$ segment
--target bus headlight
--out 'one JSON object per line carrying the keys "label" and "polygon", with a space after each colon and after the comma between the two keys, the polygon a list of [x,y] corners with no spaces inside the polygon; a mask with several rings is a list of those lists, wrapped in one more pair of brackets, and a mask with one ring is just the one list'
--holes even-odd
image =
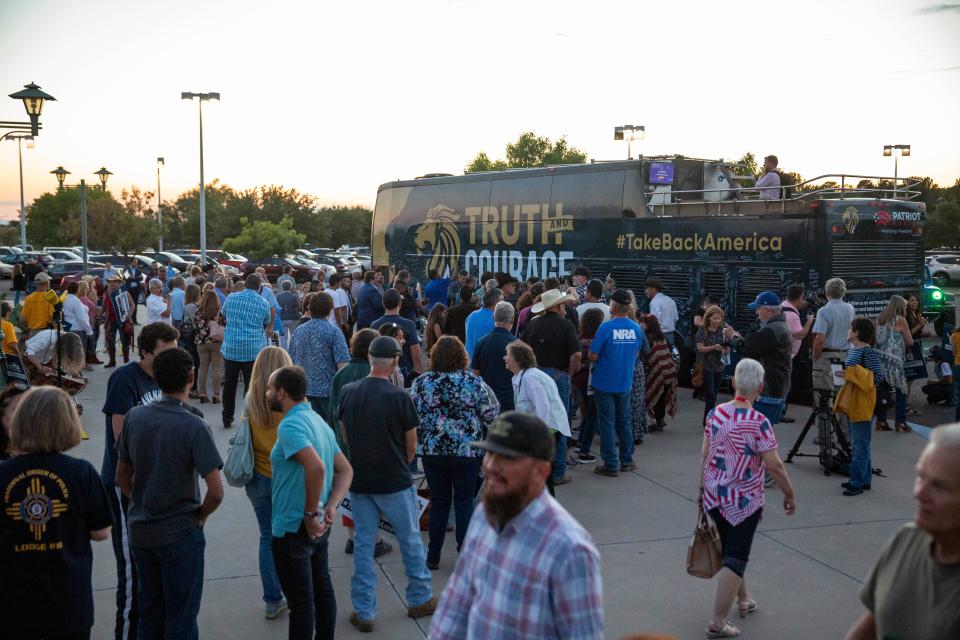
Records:
{"label": "bus headlight", "polygon": [[932,296],[933,300],[938,301],[942,300],[943,296],[943,295],[942,291],[937,290],[932,292]]}

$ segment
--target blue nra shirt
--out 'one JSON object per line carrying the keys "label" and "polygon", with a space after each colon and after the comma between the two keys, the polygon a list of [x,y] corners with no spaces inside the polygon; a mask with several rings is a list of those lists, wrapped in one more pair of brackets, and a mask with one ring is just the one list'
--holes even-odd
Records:
{"label": "blue nra shirt", "polygon": [[620,393],[629,392],[632,386],[633,372],[639,350],[644,348],[646,339],[641,326],[627,317],[612,319],[601,324],[590,346],[590,352],[598,354],[598,360],[593,364],[592,385],[596,390],[611,393]]}
{"label": "blue nra shirt", "polygon": [[311,505],[311,509],[325,506],[331,492],[334,473],[334,459],[340,451],[333,431],[319,415],[312,410],[309,403],[304,402],[290,409],[279,424],[276,443],[270,454],[272,470],[272,514],[271,521],[272,535],[280,539],[287,533],[297,533],[304,517],[306,496],[304,467],[293,457],[300,451],[309,446],[313,447],[323,463],[325,470],[322,490],[320,495],[321,505]]}

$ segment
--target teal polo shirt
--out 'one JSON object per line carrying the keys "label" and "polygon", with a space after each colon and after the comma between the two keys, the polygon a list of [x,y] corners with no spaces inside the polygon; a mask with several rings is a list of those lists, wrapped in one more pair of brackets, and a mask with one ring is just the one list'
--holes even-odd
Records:
{"label": "teal polo shirt", "polygon": [[325,506],[332,488],[334,469],[334,458],[340,451],[333,431],[319,415],[312,410],[309,403],[303,402],[290,409],[279,424],[276,443],[270,454],[272,470],[272,510],[271,527],[273,536],[279,538],[288,533],[296,533],[301,526],[305,511],[305,468],[293,457],[305,447],[313,447],[324,464],[325,470],[320,502]]}

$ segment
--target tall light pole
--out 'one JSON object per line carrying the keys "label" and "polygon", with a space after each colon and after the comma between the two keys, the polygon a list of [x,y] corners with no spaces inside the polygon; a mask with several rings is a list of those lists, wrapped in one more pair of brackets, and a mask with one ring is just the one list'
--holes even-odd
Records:
{"label": "tall light pole", "polygon": [[220,94],[217,92],[197,93],[193,92],[181,92],[181,99],[188,100],[198,99],[199,111],[199,131],[200,153],[200,181],[199,204],[200,247],[201,249],[201,264],[206,264],[206,223],[205,200],[204,165],[203,158],[203,128],[202,105],[204,101],[213,100],[220,100]]}
{"label": "tall light pole", "polygon": [[20,221],[21,227],[20,231],[21,241],[21,249],[26,252],[25,203],[23,180],[22,153],[22,144],[25,139],[28,143],[33,141],[33,136],[27,133],[8,133],[5,138],[11,140],[16,140],[18,145],[19,176],[20,198]]}
{"label": "tall light pole", "polygon": [[894,158],[895,169],[894,174],[893,196],[895,200],[897,196],[898,176],[898,156],[909,157],[911,154],[911,147],[907,144],[897,144],[895,145],[885,145],[883,148],[883,155],[886,157],[893,156]]}
{"label": "tall light pole", "polygon": [[632,141],[639,141],[645,139],[645,126],[639,125],[624,125],[622,126],[616,126],[614,132],[614,140],[618,141],[627,140],[628,151],[627,160],[632,159],[631,148]]}
{"label": "tall light pole", "polygon": [[29,130],[32,136],[38,136],[41,125],[39,120],[45,101],[56,101],[54,97],[42,91],[39,86],[33,83],[26,84],[23,90],[10,94],[10,98],[21,100],[30,120],[26,122],[0,121],[0,129],[23,130]]}
{"label": "tall light pole", "polygon": [[158,251],[161,252],[164,250],[163,241],[162,204],[161,193],[160,169],[165,165],[164,157],[157,157],[157,190],[158,212],[159,239],[158,246]]}

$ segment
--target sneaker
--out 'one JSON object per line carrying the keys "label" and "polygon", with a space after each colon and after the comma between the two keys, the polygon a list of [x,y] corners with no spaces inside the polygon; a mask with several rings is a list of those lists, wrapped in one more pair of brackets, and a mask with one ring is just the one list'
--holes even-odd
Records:
{"label": "sneaker", "polygon": [[604,464],[600,464],[595,467],[595,473],[601,475],[612,477],[618,477],[619,473],[618,469],[608,467]]}
{"label": "sneaker", "polygon": [[865,491],[861,488],[857,487],[851,487],[843,491],[843,496],[854,496],[862,494]]}
{"label": "sneaker", "polygon": [[428,555],[426,562],[427,568],[432,571],[436,571],[439,569],[440,555],[434,556]]}
{"label": "sneaker", "polygon": [[560,478],[553,481],[554,486],[558,486],[566,484],[571,482],[572,480],[571,476],[567,474]]}
{"label": "sneaker", "polygon": [[360,618],[356,612],[352,612],[349,619],[350,623],[360,631],[366,633],[374,631],[374,620],[364,620]]}
{"label": "sneaker", "polygon": [[632,463],[622,464],[619,471],[623,472],[630,472],[636,470],[637,466],[635,463],[631,462]]}
{"label": "sneaker", "polygon": [[354,543],[353,539],[348,539],[346,543],[344,552],[347,554],[353,554],[354,552]]}
{"label": "sneaker", "polygon": [[578,459],[582,462],[593,462],[597,459],[595,455],[589,452],[580,452],[578,455]]}
{"label": "sneaker", "polygon": [[388,553],[392,551],[392,545],[388,543],[383,540],[381,540],[375,544],[374,558],[377,558]]}
{"label": "sneaker", "polygon": [[[841,484],[842,488],[847,489],[849,489],[858,488],[853,486],[850,482],[845,482]],[[858,487],[864,490],[869,491],[871,490],[871,486],[872,485],[869,484],[865,485],[861,486],[863,487]]]}
{"label": "sneaker", "polygon": [[266,603],[265,610],[265,618],[269,620],[276,619],[283,611],[287,610],[288,606],[286,599],[282,598],[279,602],[271,603]]}
{"label": "sneaker", "polygon": [[416,619],[417,618],[433,615],[437,607],[438,599],[435,595],[427,602],[415,607],[408,608],[407,613],[408,617]]}

